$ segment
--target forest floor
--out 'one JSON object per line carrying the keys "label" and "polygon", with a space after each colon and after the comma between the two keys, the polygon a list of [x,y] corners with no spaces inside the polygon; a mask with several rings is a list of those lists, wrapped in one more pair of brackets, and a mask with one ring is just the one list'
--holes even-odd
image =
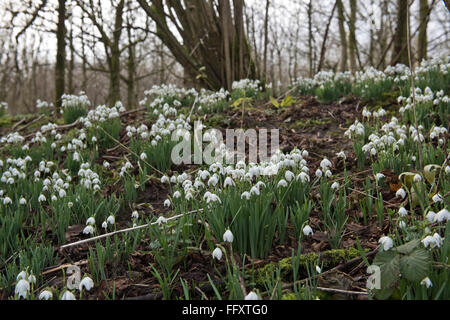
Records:
{"label": "forest floor", "polygon": [[[316,231],[314,235],[302,241],[302,254],[314,253],[321,257],[325,267],[319,278],[318,287],[331,298],[366,299],[365,288],[365,263],[356,248],[357,238],[371,261],[379,246],[378,240],[389,228],[389,218],[385,218],[381,227],[374,215],[364,224],[358,200],[365,198],[364,183],[367,177],[374,181],[371,168],[357,169],[352,142],[343,135],[356,118],[362,119],[361,113],[364,106],[358,99],[350,96],[338,102],[327,104],[319,103],[313,96],[297,97],[294,105],[278,110],[266,101],[257,102],[245,110],[244,128],[280,128],[280,149],[287,153],[295,147],[308,150],[307,164],[313,168],[319,167],[320,161],[326,157],[333,163],[334,172],[333,181],[343,181],[344,169],[352,181],[351,192],[347,199],[350,203],[346,212],[349,218],[344,229],[344,235],[339,249],[332,250],[325,230],[322,226],[321,215],[315,208],[311,213],[309,224]],[[153,274],[151,266],[156,260],[149,247],[151,239],[143,239],[128,259],[106,264],[107,281],[103,280],[84,297],[88,299],[104,299],[113,295],[121,299],[161,299],[163,295],[160,284]],[[186,255],[178,257],[174,269],[180,269],[178,277],[195,284],[194,298],[214,299],[214,288],[208,280],[208,274],[218,287],[222,281],[217,272],[225,272],[225,263],[212,263],[211,254],[205,244],[197,248],[189,248]],[[267,270],[268,265],[282,265],[284,297],[288,298],[292,284],[289,280],[290,269],[282,264],[298,246],[292,227],[288,223],[287,238],[284,245],[275,245],[265,260],[247,258],[246,265],[248,270],[253,270],[253,281],[258,285],[258,270]],[[48,286],[63,287],[65,280],[61,271],[66,265],[75,264],[88,273],[89,265],[87,257],[94,244],[90,242],[63,249],[55,244],[55,252],[60,258],[60,264],[44,269],[43,274]],[[169,211],[163,204],[169,193],[168,187],[152,176],[147,182],[145,191],[138,193],[137,207],[146,217],[167,215]],[[95,162],[101,164],[105,161],[113,162],[127,156],[129,139],[126,135],[125,126],[145,123],[150,128],[152,123],[144,120],[146,109],[138,109],[121,116],[122,128],[120,142],[124,145],[118,145],[101,153]],[[209,127],[223,129],[241,127],[241,109],[228,109],[223,112],[204,116],[200,119]],[[18,129],[24,137],[31,137],[38,128],[49,121],[48,116],[34,116],[26,118],[18,118],[0,129],[2,135]],[[381,192],[387,207],[399,207],[401,200],[395,197],[395,192],[398,188],[398,177],[392,172],[386,170],[382,173],[388,178],[387,185]],[[85,225],[71,225],[66,235],[66,244],[87,238],[82,233]],[[116,217],[116,230],[127,228],[129,224],[129,210],[122,210]],[[109,185],[101,191],[105,194],[121,193],[121,185]],[[173,298],[183,297],[183,289],[180,282],[174,282]],[[169,175],[174,172],[193,171],[197,168],[193,165],[172,168]],[[319,199],[318,188],[312,188],[311,199]],[[345,162],[335,154],[342,151],[348,156]],[[70,132],[77,124],[68,126],[60,132]],[[0,292],[0,298],[6,298],[6,292]],[[386,102],[389,111],[389,103],[396,105],[395,101]]]}

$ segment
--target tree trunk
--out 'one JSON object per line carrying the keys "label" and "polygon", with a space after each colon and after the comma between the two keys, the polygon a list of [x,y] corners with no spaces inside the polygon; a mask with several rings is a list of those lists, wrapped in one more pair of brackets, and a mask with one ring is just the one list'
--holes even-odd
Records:
{"label": "tree trunk", "polygon": [[267,57],[268,37],[268,27],[269,15],[268,15],[270,4],[270,0],[266,0],[265,18],[264,23],[264,48],[263,67],[263,77],[264,81],[266,79],[267,69]]}
{"label": "tree trunk", "polygon": [[420,63],[423,59],[427,59],[427,43],[428,45],[427,36],[427,26],[429,18],[428,17],[428,13],[429,7],[428,0],[420,0],[420,17],[419,21],[422,23],[419,29],[418,42],[418,60]]}
{"label": "tree trunk", "polygon": [[348,61],[347,53],[348,49],[347,44],[345,25],[345,23],[344,10],[342,0],[337,0],[338,15],[339,21],[339,31],[341,44],[340,71],[344,72],[345,71],[347,70],[347,59]]}
{"label": "tree trunk", "polygon": [[408,53],[406,49],[407,45],[407,9],[409,11],[408,0],[397,0],[397,25],[396,30],[394,36],[392,58],[391,64],[394,65],[400,63],[408,65]]}
{"label": "tree trunk", "polygon": [[351,70],[353,73],[357,71],[356,56],[356,52],[357,48],[355,30],[356,19],[357,7],[356,0],[350,0],[350,9],[351,9],[349,25],[349,50],[350,66]]}
{"label": "tree trunk", "polygon": [[120,53],[119,45],[122,31],[123,21],[124,0],[121,0],[118,4],[116,9],[115,18],[115,22],[113,36],[113,40],[111,46],[111,51],[110,74],[110,82],[109,103],[112,105],[121,100],[120,89]]}
{"label": "tree trunk", "polygon": [[[148,16],[155,22],[157,30],[156,34],[170,51],[175,58],[183,67],[192,80],[209,89],[218,89],[222,87],[231,90],[231,85],[234,80],[238,80],[241,74],[254,79],[256,75],[256,68],[243,27],[243,0],[233,0],[233,10],[229,0],[218,0],[218,8],[215,7],[216,1],[210,0],[187,0],[183,2],[171,0],[164,1],[156,0],[149,2],[145,0],[137,0]],[[175,27],[183,40],[178,39],[172,31]]]}
{"label": "tree trunk", "polygon": [[312,1],[309,1],[308,4],[307,12],[308,20],[308,51],[309,71],[309,77],[312,78],[314,73],[313,62],[313,46],[312,41],[313,43],[312,23]]}
{"label": "tree trunk", "polygon": [[65,89],[65,62],[66,58],[65,47],[66,49],[65,38],[66,32],[65,23],[66,13],[65,0],[58,0],[58,19],[56,36],[57,40],[57,52],[56,56],[55,77],[55,102],[54,104],[58,111],[61,107],[61,97],[64,93]]}

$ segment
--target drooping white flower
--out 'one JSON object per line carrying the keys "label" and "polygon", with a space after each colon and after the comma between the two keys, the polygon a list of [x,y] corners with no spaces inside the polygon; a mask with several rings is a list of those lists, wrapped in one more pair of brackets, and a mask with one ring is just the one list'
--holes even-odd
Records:
{"label": "drooping white flower", "polygon": [[450,212],[445,208],[441,210],[435,215],[434,221],[436,221],[440,223],[444,221],[444,220],[446,221],[450,220]]}
{"label": "drooping white flower", "polygon": [[245,300],[259,300],[259,298],[257,294],[253,291],[252,291],[246,295],[244,299]]}
{"label": "drooping white flower", "polygon": [[317,264],[315,268],[317,273],[320,274],[322,270],[321,269]]}
{"label": "drooping white flower", "polygon": [[168,199],[167,198],[164,202],[164,206],[166,207],[170,207],[171,203],[172,202]]}
{"label": "drooping white flower", "polygon": [[346,152],[342,151],[338,153],[336,153],[336,155],[339,159],[340,158],[344,159],[345,161],[346,157],[345,153]]}
{"label": "drooping white flower", "polygon": [[142,160],[146,160],[147,158],[147,154],[143,152],[142,154],[141,152],[140,159]]}
{"label": "drooping white flower", "polygon": [[86,291],[90,291],[94,286],[94,282],[93,281],[90,277],[86,276],[81,281],[79,285],[79,291],[82,291],[83,288],[83,286]]}
{"label": "drooping white flower", "polygon": [[93,217],[89,217],[86,221],[86,225],[95,225],[95,218]]}
{"label": "drooping white flower", "polygon": [[39,203],[40,202],[42,202],[46,201],[46,197],[42,194],[40,194],[38,198]]}
{"label": "drooping white flower", "polygon": [[170,181],[168,176],[165,175],[161,177],[161,183],[165,184],[163,183],[169,183],[169,181]]}
{"label": "drooping white flower", "polygon": [[83,231],[84,234],[91,234],[91,236],[94,232],[94,228],[90,225],[89,225],[85,227]]}
{"label": "drooping white flower", "polygon": [[308,225],[306,225],[303,229],[303,231],[302,229],[304,235],[307,236],[312,235],[314,234],[312,228]]}
{"label": "drooping white flower", "polygon": [[244,199],[249,200],[251,196],[252,195],[248,192],[246,191],[241,194],[241,199],[246,198]]}
{"label": "drooping white flower", "polygon": [[406,217],[408,214],[407,210],[403,207],[402,206],[399,210],[399,212],[398,212],[400,217]]}
{"label": "drooping white flower", "polygon": [[161,224],[162,224],[165,223],[163,224],[167,223],[167,219],[165,217],[161,216],[159,216],[155,223],[159,225],[157,226],[161,226]]}
{"label": "drooping white flower", "polygon": [[315,173],[316,177],[318,178],[322,177],[323,174],[321,170],[319,169],[317,169]]}
{"label": "drooping white flower", "polygon": [[7,197],[6,196],[3,200],[3,204],[6,205],[13,203],[12,202],[11,198]]}
{"label": "drooping white flower", "polygon": [[413,180],[415,181],[413,182],[418,182],[422,181],[422,179],[421,175],[417,174],[415,174]]}
{"label": "drooping white flower", "polygon": [[108,226],[108,225],[107,221],[104,221],[101,226],[102,228],[106,230]]}
{"label": "drooping white flower", "polygon": [[61,300],[76,300],[76,299],[73,293],[68,290],[66,290],[62,295],[60,299]]}
{"label": "drooping white flower", "polygon": [[332,166],[332,163],[326,158],[324,159],[320,162],[320,167],[321,167],[323,171],[325,171],[330,167]]}
{"label": "drooping white flower", "polygon": [[336,190],[340,187],[339,183],[338,182],[334,182],[331,186],[331,189]]}
{"label": "drooping white flower", "polygon": [[432,197],[433,202],[436,203],[443,203],[443,199],[441,195],[438,193],[436,194]]}
{"label": "drooping white flower", "polygon": [[385,175],[381,173],[377,173],[376,176],[375,175],[377,181],[379,181],[381,179],[385,178]]}
{"label": "drooping white flower", "polygon": [[30,285],[28,281],[24,279],[20,279],[16,284],[15,289],[15,294],[18,298],[22,297],[22,298],[26,299],[29,293],[30,289]]}
{"label": "drooping white flower", "polygon": [[216,247],[212,253],[213,258],[218,259],[216,260],[221,260],[223,254],[221,249],[217,247],[217,249]]}
{"label": "drooping white flower", "polygon": [[400,188],[401,189],[397,190],[396,195],[396,197],[401,197],[399,198],[404,199],[406,197],[406,193],[404,189]]}
{"label": "drooping white flower", "polygon": [[433,223],[435,221],[436,213],[432,211],[429,211],[426,216],[426,219],[431,223]]}
{"label": "drooping white flower", "polygon": [[276,186],[281,187],[286,187],[288,186],[288,182],[287,184],[286,180],[282,179],[278,182],[278,185]]}
{"label": "drooping white flower", "polygon": [[231,230],[227,229],[223,235],[223,241],[232,243],[234,238],[233,234],[232,234]]}
{"label": "drooping white flower", "polygon": [[401,229],[402,229],[406,228],[406,224],[405,221],[399,221],[399,223],[398,224]]}
{"label": "drooping white flower", "polygon": [[134,210],[136,211],[133,211],[131,216],[133,220],[134,219],[138,219],[139,218],[139,214],[138,211]]}
{"label": "drooping white flower", "polygon": [[179,191],[175,191],[173,194],[173,197],[176,198],[180,198],[181,197],[181,193]]}
{"label": "drooping white flower", "polygon": [[53,294],[52,292],[48,290],[45,290],[41,292],[39,296],[39,300],[51,300],[53,298]]}
{"label": "drooping white flower", "polygon": [[26,199],[22,197],[21,199],[20,197],[19,204],[21,205],[25,205],[27,203]]}
{"label": "drooping white flower", "polygon": [[432,282],[431,281],[428,277],[424,278],[420,283],[421,285],[425,285],[427,289],[433,286]]}
{"label": "drooping white flower", "polygon": [[393,247],[393,242],[392,238],[391,238],[387,236],[384,236],[380,238],[378,242],[381,244],[382,244],[384,250],[387,251]]}

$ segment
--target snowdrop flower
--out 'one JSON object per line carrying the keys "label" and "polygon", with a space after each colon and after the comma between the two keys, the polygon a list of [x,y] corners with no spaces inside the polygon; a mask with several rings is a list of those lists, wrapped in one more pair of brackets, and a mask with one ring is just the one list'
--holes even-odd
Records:
{"label": "snowdrop flower", "polygon": [[332,172],[330,170],[326,170],[325,175],[327,177],[331,177],[332,176]]}
{"label": "snowdrop flower", "polygon": [[253,291],[250,292],[250,293],[245,296],[244,300],[259,300],[259,298],[257,294]]}
{"label": "snowdrop flower", "polygon": [[233,241],[234,237],[232,233],[228,228],[223,235],[223,241],[232,243]]}
{"label": "snowdrop flower", "polygon": [[93,217],[89,217],[86,221],[86,225],[95,225],[95,218]]}
{"label": "snowdrop flower", "polygon": [[108,161],[104,161],[103,163],[103,167],[107,169],[110,167],[110,163]]}
{"label": "snowdrop flower", "polygon": [[16,294],[19,299],[21,297],[25,299],[28,295],[30,290],[30,285],[28,281],[24,279],[22,279],[18,281],[15,287],[15,296]]}
{"label": "snowdrop flower", "polygon": [[251,195],[250,194],[250,193],[246,191],[241,194],[241,199],[246,198],[244,199],[249,200]]}
{"label": "snowdrop flower", "polygon": [[286,181],[290,182],[295,177],[294,173],[288,170],[285,173],[285,177]]}
{"label": "snowdrop flower", "polygon": [[403,207],[402,206],[399,210],[399,213],[400,217],[406,217],[408,214],[407,210]]}
{"label": "snowdrop flower", "polygon": [[256,195],[260,195],[260,192],[257,186],[253,186],[250,191],[251,196],[252,195],[254,194]]}
{"label": "snowdrop flower", "polygon": [[165,217],[161,216],[159,216],[155,223],[159,225],[157,226],[161,226],[161,224],[162,224],[165,223],[163,224],[167,223],[167,219]]}
{"label": "snowdrop flower", "polygon": [[339,188],[339,186],[340,186],[338,182],[335,182],[331,185],[331,189],[335,190]]}
{"label": "snowdrop flower", "polygon": [[319,169],[317,169],[315,173],[316,177],[318,178],[322,177],[322,173],[323,174],[321,170]]}
{"label": "snowdrop flower", "polygon": [[433,223],[434,222],[436,217],[436,213],[432,211],[429,211],[427,215],[426,214],[426,219],[431,223]]}
{"label": "snowdrop flower", "polygon": [[133,220],[134,219],[138,219],[139,217],[138,211],[134,210],[136,211],[133,211],[131,216]]}
{"label": "snowdrop flower", "polygon": [[83,288],[83,286],[86,291],[90,291],[94,286],[94,282],[93,281],[90,277],[86,276],[81,281],[79,285],[79,291],[82,291]]}
{"label": "snowdrop flower", "polygon": [[428,277],[424,278],[420,283],[421,285],[425,285],[427,289],[433,286],[432,282],[431,281]]}
{"label": "snowdrop flower", "polygon": [[443,241],[439,234],[436,233],[432,236],[430,236],[430,235],[426,237],[421,241],[423,244],[425,248],[431,247],[430,248],[440,247]]}
{"label": "snowdrop flower", "polygon": [[331,162],[327,159],[326,158],[322,160],[320,164],[320,168],[321,167],[323,171],[325,171],[330,167],[332,166]]}
{"label": "snowdrop flower", "polygon": [[61,300],[76,300],[76,299],[73,293],[67,290],[62,294],[62,295],[60,299]]}
{"label": "snowdrop flower", "polygon": [[92,235],[94,231],[94,228],[90,225],[89,225],[85,227],[83,231],[84,234],[90,234]]}
{"label": "snowdrop flower", "polygon": [[320,267],[316,265],[316,267],[315,268],[317,273],[320,274],[321,272],[322,271]]}
{"label": "snowdrop flower", "polygon": [[434,221],[441,222],[450,220],[450,212],[445,208],[441,210],[435,215]]}
{"label": "snowdrop flower", "polygon": [[346,157],[345,153],[346,152],[342,151],[338,153],[336,153],[336,155],[339,159],[340,158],[344,159],[345,161]]}
{"label": "snowdrop flower", "polygon": [[232,178],[231,177],[227,177],[224,182],[224,188],[228,187],[229,186],[234,187],[235,185],[235,184]]}
{"label": "snowdrop flower", "polygon": [[164,202],[164,206],[166,207],[170,207],[171,203],[169,199],[166,199]]}
{"label": "snowdrop flower", "polygon": [[303,234],[306,236],[312,235],[314,234],[312,228],[308,225],[306,225],[303,229]]}
{"label": "snowdrop flower", "polygon": [[309,183],[310,179],[309,176],[305,172],[301,172],[297,177],[297,179],[299,179],[303,182],[301,183],[305,183],[307,180]]}
{"label": "snowdrop flower", "polygon": [[221,249],[217,247],[212,253],[213,259],[221,260],[223,254]]}
{"label": "snowdrop flower", "polygon": [[414,182],[418,182],[422,181],[422,177],[418,174],[415,174],[414,179],[413,177]]}
{"label": "snowdrop flower", "polygon": [[165,175],[161,177],[161,183],[165,184],[163,183],[169,183],[169,177]]}
{"label": "snowdrop flower", "polygon": [[6,196],[3,200],[3,204],[6,205],[13,203],[12,202],[11,198],[7,197]]}
{"label": "snowdrop flower", "polygon": [[396,195],[396,197],[401,197],[399,198],[404,199],[406,197],[406,193],[404,189],[400,188],[401,189],[397,190]]}
{"label": "snowdrop flower", "polygon": [[41,292],[39,296],[39,300],[50,300],[54,297],[53,296],[52,292],[48,290],[45,290]]}
{"label": "snowdrop flower", "polygon": [[108,226],[108,225],[106,221],[105,220],[102,224],[102,228],[106,230]]}
{"label": "snowdrop flower", "polygon": [[406,223],[403,221],[399,221],[399,223],[398,224],[401,229],[407,228],[406,227]]}
{"label": "snowdrop flower", "polygon": [[26,281],[27,277],[27,273],[24,271],[22,271],[17,275],[16,280],[19,281],[21,279],[25,279]]}
{"label": "snowdrop flower", "polygon": [[378,182],[380,179],[386,178],[385,177],[385,175],[381,173],[377,173],[375,177]]}
{"label": "snowdrop flower", "polygon": [[281,187],[286,187],[288,186],[288,182],[287,184],[286,180],[282,179],[278,182],[278,185],[276,186]]}
{"label": "snowdrop flower", "polygon": [[393,247],[393,242],[392,238],[385,236],[384,236],[380,238],[378,242],[381,244],[382,244],[384,250],[387,251]]}
{"label": "snowdrop flower", "polygon": [[179,191],[175,191],[173,194],[173,197],[176,198],[180,198],[181,197],[181,193]]}
{"label": "snowdrop flower", "polygon": [[443,199],[442,196],[438,193],[439,194],[435,194],[432,198],[432,199],[434,203],[443,203]]}
{"label": "snowdrop flower", "polygon": [[42,194],[40,194],[38,198],[39,203],[40,202],[42,202],[46,201],[46,197]]}
{"label": "snowdrop flower", "polygon": [[147,157],[146,153],[142,152],[144,153],[141,153],[140,158],[142,160],[146,160],[147,158]]}
{"label": "snowdrop flower", "polygon": [[112,225],[116,224],[115,223],[115,217],[111,215],[107,218],[106,222]]}

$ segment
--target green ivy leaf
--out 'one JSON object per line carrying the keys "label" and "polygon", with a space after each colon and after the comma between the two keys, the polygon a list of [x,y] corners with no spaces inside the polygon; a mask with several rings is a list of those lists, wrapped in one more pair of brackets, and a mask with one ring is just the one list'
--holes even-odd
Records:
{"label": "green ivy leaf", "polygon": [[428,273],[429,265],[429,256],[428,251],[422,248],[419,248],[400,258],[400,271],[403,276],[407,279],[415,282],[420,281],[426,277]]}

